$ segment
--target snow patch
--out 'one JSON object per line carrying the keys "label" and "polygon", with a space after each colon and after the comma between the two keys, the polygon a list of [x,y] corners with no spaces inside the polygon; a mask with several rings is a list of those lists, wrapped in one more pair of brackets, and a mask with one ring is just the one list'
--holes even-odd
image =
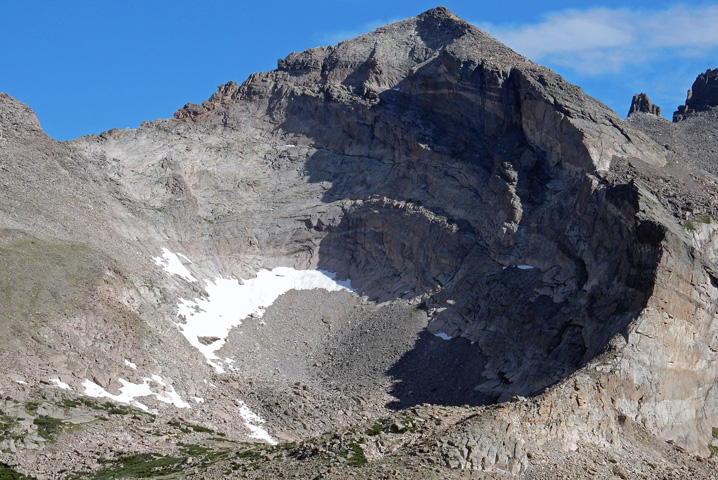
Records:
{"label": "snow patch", "polygon": [[28,383],[26,381],[22,380],[15,380],[16,383],[23,385],[28,385]]}
{"label": "snow patch", "polygon": [[[163,268],[167,273],[178,276],[188,281],[195,282],[197,281],[192,275],[190,271],[187,269],[179,258],[178,255],[163,247],[163,253],[161,257],[153,257],[153,259],[157,265]],[[187,261],[189,260],[183,255],[181,256]]]}
{"label": "snow patch", "polygon": [[[234,366],[235,358],[226,357],[225,356],[224,361],[231,371],[240,371]],[[262,320],[261,324],[264,325],[264,323]]]}
{"label": "snow patch", "polygon": [[250,437],[265,441],[271,445],[275,445],[278,443],[262,426],[266,421],[260,417],[249,409],[245,402],[239,400],[239,413],[245,423],[245,426],[251,431]]}
{"label": "snow patch", "polygon": [[450,340],[454,337],[449,336],[448,334],[441,332],[434,334],[436,336],[442,339],[443,340]]}
{"label": "snow patch", "polygon": [[195,396],[191,397],[195,402],[200,404],[204,403],[204,398],[200,397],[193,397]]}
{"label": "snow patch", "polygon": [[[138,397],[153,396],[158,400],[165,403],[172,404],[179,408],[191,408],[189,404],[182,399],[176,392],[172,386],[167,386],[159,375],[152,375],[152,378],[143,378],[143,383],[139,384],[135,384],[120,378],[118,380],[122,385],[119,395],[113,395],[100,386],[88,379],[83,383],[85,390],[85,395],[97,398],[109,398],[119,403],[129,404],[145,411],[149,411],[148,407],[135,399]],[[164,387],[162,392],[158,393],[152,391],[150,384],[152,381]]]}
{"label": "snow patch", "polygon": [[[191,408],[189,403],[185,402],[175,390],[173,386],[169,386],[165,384],[162,378],[158,375],[152,375],[152,379],[159,384],[164,387],[162,392],[155,395],[158,400],[168,404],[172,404],[179,408]],[[144,378],[143,381],[147,382],[150,379]]]}
{"label": "snow patch", "polygon": [[137,369],[137,365],[132,362],[128,361],[130,360],[125,359],[124,362],[125,365],[131,368],[136,370]]}
{"label": "snow patch", "polygon": [[145,405],[135,400],[135,396],[143,396],[141,395],[135,395],[136,390],[131,388],[129,390],[125,387],[124,379],[119,379],[123,384],[120,395],[114,395],[108,392],[100,386],[88,379],[87,379],[82,383],[85,390],[84,394],[94,398],[109,398],[119,403],[123,403],[128,404],[147,412],[150,409]]}
{"label": "snow patch", "polygon": [[[178,315],[186,321],[178,326],[187,340],[207,358],[207,362],[219,373],[225,372],[216,353],[224,344],[231,329],[240,325],[245,318],[252,314],[256,319],[262,317],[266,308],[273,304],[279,296],[291,290],[301,290],[322,289],[330,291],[352,290],[350,281],[337,281],[334,273],[318,270],[297,270],[286,267],[278,267],[271,270],[260,270],[255,279],[241,280],[241,285],[236,279],[218,278],[206,282],[207,297],[192,300],[180,299],[178,306]],[[210,342],[206,340],[215,338],[219,339]]]}
{"label": "snow patch", "polygon": [[72,390],[71,387],[67,383],[63,382],[58,378],[53,378],[55,379],[50,379],[50,381],[55,383],[59,388],[67,390]]}
{"label": "snow patch", "polygon": [[514,267],[523,270],[532,269],[536,268],[532,266],[525,264],[520,264],[522,265],[517,265],[503,266],[502,269],[503,270],[507,269],[509,267]]}

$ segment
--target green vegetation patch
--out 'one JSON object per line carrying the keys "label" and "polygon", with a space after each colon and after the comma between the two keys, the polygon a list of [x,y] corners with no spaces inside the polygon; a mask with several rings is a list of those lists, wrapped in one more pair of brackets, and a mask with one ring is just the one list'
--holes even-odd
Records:
{"label": "green vegetation patch", "polygon": [[374,436],[378,435],[383,432],[384,426],[382,422],[383,421],[378,421],[378,422],[368,429],[367,429],[365,433],[370,436]]}
{"label": "green vegetation patch", "polygon": [[376,436],[383,432],[385,433],[402,434],[409,432],[412,433],[416,432],[418,428],[413,419],[408,416],[404,416],[393,422],[388,419],[381,419],[378,421],[371,427],[365,431],[365,434],[369,436]]}
{"label": "green vegetation patch", "polygon": [[407,416],[403,416],[399,421],[394,422],[391,426],[390,430],[392,433],[401,434],[409,432],[410,433],[415,433],[418,429],[418,428],[413,419]]}
{"label": "green vegetation patch", "polygon": [[87,472],[81,472],[73,474],[67,477],[68,480],[90,479],[95,480],[107,480],[125,478],[150,478],[163,476],[181,471],[183,467],[181,458],[174,457],[153,453],[141,453],[123,457],[119,459],[105,462],[106,467],[93,473]]}
{"label": "green vegetation patch", "polygon": [[706,224],[711,224],[712,220],[711,216],[707,214],[698,214],[694,216],[694,219],[698,222]]}
{"label": "green vegetation patch", "polygon": [[41,403],[36,401],[30,401],[25,404],[25,408],[26,412],[31,413],[36,413],[38,409],[41,405]]}
{"label": "green vegetation patch", "polygon": [[107,401],[102,402],[86,398],[76,398],[72,399],[63,399],[55,404],[64,408],[77,408],[83,406],[99,411],[103,411],[111,415],[123,415],[142,414],[155,418],[155,416],[147,412],[130,406]]}
{"label": "green vegetation patch", "polygon": [[209,428],[194,424],[182,422],[173,421],[168,424],[177,428],[184,433],[190,433],[194,432],[201,433],[216,434],[222,436],[226,434],[216,432]]}
{"label": "green vegetation patch", "polygon": [[195,457],[207,455],[208,453],[212,451],[210,448],[202,445],[193,444],[189,444],[180,442],[178,443],[179,449],[182,454],[183,455]]}
{"label": "green vegetation patch", "polygon": [[38,435],[43,438],[47,440],[54,440],[55,436],[59,433],[62,428],[63,421],[60,419],[44,415],[41,415],[34,419],[33,423],[38,426]]}
{"label": "green vegetation patch", "polygon": [[712,437],[714,438],[718,438],[718,427],[713,427],[712,430]]}
{"label": "green vegetation patch", "polygon": [[685,220],[684,225],[683,225],[686,230],[691,232],[696,230],[696,223],[707,224],[711,224],[713,220],[709,214],[701,213],[692,216],[691,218]]}
{"label": "green vegetation patch", "polygon": [[86,405],[90,402],[85,401],[85,399],[78,398],[76,399],[63,399],[55,404],[64,408],[76,408],[82,405]]}
{"label": "green vegetation patch", "polygon": [[157,453],[141,453],[129,455],[114,460],[102,461],[105,467],[95,472],[79,472],[66,477],[66,480],[77,480],[81,479],[102,480],[129,478],[146,478],[163,477],[177,473],[187,468],[197,468],[201,470],[205,469],[219,460],[228,457],[229,449],[214,449],[203,445],[179,443],[180,457],[170,456]]}
{"label": "green vegetation patch", "polygon": [[349,446],[349,451],[347,457],[347,465],[355,467],[360,467],[366,465],[368,462],[362,447],[357,443],[351,443]]}
{"label": "green vegetation patch", "polygon": [[360,444],[356,442],[353,442],[348,445],[348,449],[339,452],[339,456],[346,458],[347,462],[347,465],[354,467],[360,467],[366,465],[368,462],[363,449]]}
{"label": "green vegetation patch", "polygon": [[0,416],[0,439],[11,439],[16,440],[22,436],[14,431],[19,424],[20,418],[16,417],[6,416]]}
{"label": "green vegetation patch", "polygon": [[250,450],[246,450],[236,453],[236,458],[250,460],[260,460],[261,458],[261,452],[255,449],[248,449]]}
{"label": "green vegetation patch", "polygon": [[4,463],[0,463],[0,480],[36,480],[35,477],[28,476],[18,472],[11,467]]}
{"label": "green vegetation patch", "polygon": [[285,443],[280,443],[271,447],[270,451],[274,452],[283,451],[287,451],[297,447],[297,443],[295,442],[289,442]]}
{"label": "green vegetation patch", "polygon": [[202,469],[216,463],[220,460],[226,458],[229,454],[230,450],[226,448],[213,448],[203,445],[182,443],[178,443],[180,453],[184,456],[193,458],[192,464],[197,466]]}

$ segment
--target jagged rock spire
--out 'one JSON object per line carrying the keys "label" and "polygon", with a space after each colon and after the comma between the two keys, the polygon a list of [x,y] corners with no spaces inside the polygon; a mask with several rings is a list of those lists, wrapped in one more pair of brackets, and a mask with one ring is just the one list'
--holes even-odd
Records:
{"label": "jagged rock spire", "polygon": [[629,116],[635,113],[646,113],[653,114],[660,117],[661,115],[661,110],[659,106],[652,104],[652,103],[646,93],[640,93],[634,95],[628,114]]}

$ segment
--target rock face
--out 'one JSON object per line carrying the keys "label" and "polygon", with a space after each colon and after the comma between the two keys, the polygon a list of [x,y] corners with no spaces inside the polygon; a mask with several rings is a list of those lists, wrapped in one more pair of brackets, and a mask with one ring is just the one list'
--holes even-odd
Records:
{"label": "rock face", "polygon": [[696,112],[702,112],[718,106],[718,70],[709,69],[705,72],[700,74],[696,79],[691,89],[689,88],[685,105],[679,106],[677,111],[673,114],[673,121],[676,122],[683,120]]}
{"label": "rock face", "polygon": [[635,113],[647,113],[655,115],[659,117],[661,116],[661,110],[659,106],[652,104],[646,93],[642,93],[634,95],[628,114],[629,116]]}
{"label": "rock face", "polygon": [[[674,464],[665,441],[707,457],[718,415],[715,301],[718,297],[711,184],[689,190],[696,169],[670,179],[666,173],[681,155],[641,123],[627,122],[552,72],[528,61],[445,9],[440,7],[341,44],[288,55],[273,72],[254,74],[242,84],[228,82],[201,105],[188,104],[169,119],[58,144],[43,134],[29,108],[6,96],[1,97],[0,263],[8,305],[2,308],[2,391],[17,410],[53,385],[67,385],[70,397],[100,388],[119,399],[128,383],[146,386],[141,403],[158,410],[161,435],[187,434],[197,441],[204,428],[247,441],[265,427],[270,438],[302,444],[240,458],[281,457],[283,462],[263,464],[256,479],[325,468],[330,460],[370,464],[353,472],[376,479],[383,465],[415,465],[441,478],[459,478],[461,469],[520,475],[552,475],[546,464],[581,450],[594,459],[617,456],[623,474],[639,475],[654,451],[662,468]],[[213,369],[183,335],[189,318],[177,315],[179,305],[204,309],[221,280],[255,278],[261,270],[280,266],[328,271],[350,281],[355,293],[294,289],[237,322],[226,336],[197,334],[202,346],[225,342],[216,353],[225,373]],[[44,452],[65,470],[98,470],[97,457],[105,454],[96,429],[89,429]],[[122,439],[122,422],[113,418],[107,429],[117,436],[110,450],[186,456],[187,440],[154,452],[150,421],[141,416],[125,425],[143,440]],[[28,472],[59,476],[33,454],[4,452],[0,459]],[[75,405],[55,392],[42,397],[41,407],[62,419],[75,417],[57,406]],[[70,455],[75,441],[95,446],[77,461]],[[698,479],[706,470],[686,453],[683,459]],[[19,438],[32,427],[22,424],[11,432]],[[580,471],[604,472],[594,460]],[[202,444],[229,449],[214,436]],[[215,473],[241,467],[228,461]],[[647,96],[636,108],[651,110]],[[195,402],[186,408],[173,395]],[[209,427],[185,427],[189,419]],[[94,404],[80,404],[84,416]],[[668,184],[674,195],[660,195]]]}

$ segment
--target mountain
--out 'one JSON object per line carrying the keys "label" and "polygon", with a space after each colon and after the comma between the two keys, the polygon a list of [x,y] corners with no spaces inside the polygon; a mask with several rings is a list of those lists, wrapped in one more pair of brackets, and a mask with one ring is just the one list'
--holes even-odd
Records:
{"label": "mountain", "polygon": [[[272,72],[252,74],[242,85],[229,81],[202,105],[188,104],[171,118],[60,143],[45,136],[30,108],[5,95],[0,96],[0,267],[2,272],[0,472],[42,478],[221,478],[349,478],[456,478],[555,477],[714,478],[718,420],[718,349],[715,176],[711,168],[717,152],[691,129],[691,118],[674,124],[639,110],[626,121],[554,73],[527,60],[441,7],[334,46],[292,53]],[[714,110],[699,112],[701,128],[715,128]]]}

